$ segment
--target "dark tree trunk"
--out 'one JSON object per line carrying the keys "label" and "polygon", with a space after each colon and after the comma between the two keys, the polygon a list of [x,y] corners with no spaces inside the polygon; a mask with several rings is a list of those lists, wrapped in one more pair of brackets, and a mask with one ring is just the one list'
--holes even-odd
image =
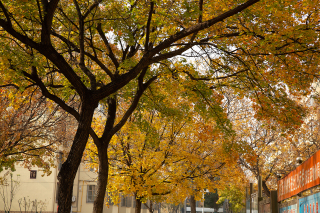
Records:
{"label": "dark tree trunk", "polygon": [[94,141],[98,149],[99,169],[98,175],[97,188],[96,197],[94,202],[93,213],[102,213],[103,209],[106,191],[108,181],[109,163],[108,154],[107,149],[113,135],[109,132],[113,129],[116,117],[117,107],[117,99],[115,95],[114,97],[110,97],[107,101],[108,105],[108,114],[105,126],[104,132],[101,138],[97,139]]}
{"label": "dark tree trunk", "polygon": [[135,198],[136,200],[135,213],[141,213],[141,204],[142,206],[141,200],[136,197]]}
{"label": "dark tree trunk", "polygon": [[99,150],[98,154],[99,160],[99,169],[97,185],[97,191],[96,198],[94,202],[93,213],[102,213],[103,211],[103,209],[106,191],[108,180],[108,160],[107,147],[103,147],[105,148]]}
{"label": "dark tree trunk", "polygon": [[264,193],[269,197],[270,197],[270,191],[267,186],[266,183],[266,181],[262,181],[262,185]]}
{"label": "dark tree trunk", "polygon": [[58,213],[70,213],[71,207],[71,202],[73,190],[73,185],[76,174],[82,158],[83,154],[89,135],[89,131],[91,127],[91,124],[94,111],[96,105],[89,101],[84,102],[81,108],[80,117],[78,122],[78,126],[76,134],[71,148],[67,159],[62,165],[61,169],[58,176],[59,185],[60,189],[58,193]]}
{"label": "dark tree trunk", "polygon": [[196,213],[196,201],[194,196],[192,194],[190,197],[190,201],[191,213]]}

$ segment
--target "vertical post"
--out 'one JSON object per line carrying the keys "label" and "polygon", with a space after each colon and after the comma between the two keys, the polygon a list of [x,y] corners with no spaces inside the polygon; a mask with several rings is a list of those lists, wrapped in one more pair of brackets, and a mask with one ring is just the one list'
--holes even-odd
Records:
{"label": "vertical post", "polygon": [[250,213],[252,213],[252,199],[253,187],[253,183],[250,183],[250,189],[249,193],[250,199]]}
{"label": "vertical post", "polygon": [[277,196],[277,192],[276,190],[272,190],[271,192],[270,201],[270,212],[273,213],[279,213],[278,208]]}
{"label": "vertical post", "polygon": [[262,177],[260,176],[258,176],[258,199],[259,201],[262,197]]}
{"label": "vertical post", "polygon": [[249,189],[246,185],[246,191],[245,204],[245,213],[249,213],[246,211],[249,209],[248,204],[249,190]]}
{"label": "vertical post", "polygon": [[204,200],[203,202],[202,209],[202,213],[204,213]]}
{"label": "vertical post", "polygon": [[260,176],[258,176],[258,213],[260,213],[260,201],[262,201],[262,177]]}

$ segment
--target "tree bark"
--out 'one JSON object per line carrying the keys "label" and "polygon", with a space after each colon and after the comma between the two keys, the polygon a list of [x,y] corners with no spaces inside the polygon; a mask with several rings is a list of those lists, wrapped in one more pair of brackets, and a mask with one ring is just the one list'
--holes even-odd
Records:
{"label": "tree bark", "polygon": [[108,180],[109,164],[108,153],[107,149],[113,135],[109,132],[113,129],[116,117],[117,107],[117,100],[116,96],[112,97],[109,97],[107,101],[108,105],[108,111],[107,109],[108,114],[105,126],[104,132],[101,138],[97,138],[93,141],[97,147],[98,150],[99,168],[97,186],[96,198],[95,199],[93,209],[93,213],[102,213],[103,211],[104,202],[106,191]]}
{"label": "tree bark", "polygon": [[71,148],[67,159],[62,165],[61,169],[58,175],[59,187],[64,190],[59,190],[58,199],[58,213],[70,213],[71,207],[71,202],[73,190],[73,185],[76,174],[82,158],[83,154],[89,135],[89,131],[91,128],[91,124],[94,111],[96,104],[95,104],[88,100],[89,101],[83,101],[81,109],[79,121],[77,131]]}
{"label": "tree bark", "polygon": [[262,181],[262,185],[264,193],[269,197],[270,197],[270,191],[267,186],[266,183],[266,181]]}
{"label": "tree bark", "polygon": [[135,213],[141,213],[141,204],[142,204],[140,199],[136,197],[135,198],[136,200]]}
{"label": "tree bark", "polygon": [[190,201],[191,213],[196,213],[196,203],[195,198],[192,194],[190,197]]}
{"label": "tree bark", "polygon": [[108,168],[109,164],[108,160],[107,147],[103,147],[105,148],[100,149],[98,153],[99,163],[99,170],[98,175],[97,188],[96,197],[94,203],[93,212],[96,213],[102,213],[103,211],[103,209],[106,191],[108,180]]}

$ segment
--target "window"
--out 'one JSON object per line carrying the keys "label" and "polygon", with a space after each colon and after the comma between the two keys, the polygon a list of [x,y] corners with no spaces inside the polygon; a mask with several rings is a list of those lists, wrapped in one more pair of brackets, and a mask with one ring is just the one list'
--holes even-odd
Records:
{"label": "window", "polygon": [[132,205],[132,197],[130,196],[128,196],[125,198],[126,202],[126,207],[131,207]]}
{"label": "window", "polygon": [[123,207],[126,207],[126,199],[122,194],[121,197],[120,203],[121,205],[119,206]]}
{"label": "window", "polygon": [[94,185],[87,185],[87,202],[94,202],[96,195],[96,186]]}
{"label": "window", "polygon": [[35,170],[31,170],[30,173],[30,179],[36,179],[37,171]]}

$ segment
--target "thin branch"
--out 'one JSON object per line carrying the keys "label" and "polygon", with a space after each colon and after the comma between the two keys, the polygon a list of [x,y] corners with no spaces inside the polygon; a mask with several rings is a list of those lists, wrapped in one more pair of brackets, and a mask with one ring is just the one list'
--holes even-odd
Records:
{"label": "thin branch", "polygon": [[203,6],[203,0],[199,0],[199,13],[200,11],[198,22],[199,23],[203,22],[202,21]]}
{"label": "thin branch", "polygon": [[114,135],[117,131],[121,130],[120,129],[126,122],[130,116],[136,108],[138,105],[140,99],[144,91],[149,87],[151,83],[157,79],[157,76],[153,76],[155,77],[150,78],[147,82],[143,84],[143,86],[142,90],[138,89],[138,90],[131,104],[131,105],[122,118],[116,126],[111,130],[109,134],[112,135]]}
{"label": "thin branch", "polygon": [[102,0],[96,0],[89,8],[83,16],[84,19],[88,18],[87,17],[92,11],[94,9],[100,4]]}
{"label": "thin branch", "polygon": [[222,21],[240,12],[241,12],[247,8],[260,1],[261,0],[248,0],[248,1],[244,3],[239,5],[233,9],[230,10],[216,17],[204,22],[200,23],[197,24],[193,26],[183,30],[171,36],[162,42],[157,46],[150,52],[150,55],[154,56],[162,50],[167,48],[172,44],[177,41],[190,35],[198,32],[202,30],[210,27],[217,23]]}
{"label": "thin branch", "polygon": [[146,53],[149,49],[149,45],[150,33],[150,26],[152,18],[153,10],[154,6],[154,2],[152,1],[151,0],[150,7],[147,23],[146,30],[145,50]]}
{"label": "thin branch", "polygon": [[[84,52],[84,54],[99,65],[101,69],[105,71],[108,76],[112,79],[114,79],[114,76],[112,72],[95,56],[91,55],[90,53]],[[68,45],[72,47],[75,51],[80,53],[80,49],[73,43],[69,40],[61,35],[56,33],[57,32],[52,31],[52,35],[56,36],[58,38]]]}
{"label": "thin branch", "polygon": [[9,14],[7,10],[3,4],[1,0],[0,2],[0,7],[2,10],[7,20],[7,23],[11,25],[9,26],[12,26]]}
{"label": "thin branch", "polygon": [[15,84],[6,84],[4,85],[0,85],[0,88],[7,87],[14,87],[15,89],[19,89],[19,86]]}
{"label": "thin branch", "polygon": [[110,58],[117,69],[119,67],[119,63],[114,54],[106,37],[103,31],[102,32],[101,23],[99,23],[97,27],[97,29],[99,33],[99,34],[104,42],[105,45],[108,51],[108,54],[107,54]]}

